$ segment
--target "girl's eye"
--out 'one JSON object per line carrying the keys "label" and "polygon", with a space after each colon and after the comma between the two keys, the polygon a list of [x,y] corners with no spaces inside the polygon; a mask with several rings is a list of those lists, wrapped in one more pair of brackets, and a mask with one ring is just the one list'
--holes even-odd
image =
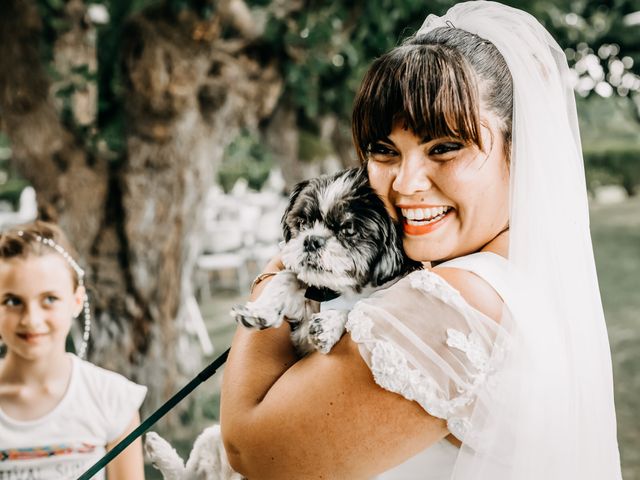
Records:
{"label": "girl's eye", "polygon": [[447,142],[435,145],[430,151],[429,154],[434,156],[443,155],[448,153],[457,151],[463,148],[465,146],[461,143],[457,142]]}
{"label": "girl's eye", "polygon": [[386,158],[397,156],[397,152],[391,147],[387,145],[380,143],[376,143],[369,146],[367,150],[367,155],[375,160],[383,160]]}
{"label": "girl's eye", "polygon": [[6,297],[3,302],[3,305],[10,307],[15,307],[21,305],[21,302],[19,298],[15,297]]}
{"label": "girl's eye", "polygon": [[52,295],[47,295],[44,300],[46,304],[51,304],[55,303],[58,299],[57,297]]}

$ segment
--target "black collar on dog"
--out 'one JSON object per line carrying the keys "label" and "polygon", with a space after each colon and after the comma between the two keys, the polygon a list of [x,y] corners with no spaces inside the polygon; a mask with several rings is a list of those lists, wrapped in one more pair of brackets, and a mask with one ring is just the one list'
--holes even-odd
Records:
{"label": "black collar on dog", "polygon": [[341,295],[337,292],[328,288],[323,287],[321,288],[311,286],[307,288],[305,294],[305,298],[319,302],[323,302],[333,300]]}

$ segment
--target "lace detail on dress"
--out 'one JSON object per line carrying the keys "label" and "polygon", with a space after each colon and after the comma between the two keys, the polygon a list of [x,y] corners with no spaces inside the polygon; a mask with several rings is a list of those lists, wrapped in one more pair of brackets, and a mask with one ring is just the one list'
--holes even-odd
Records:
{"label": "lace detail on dress", "polygon": [[[375,382],[381,387],[418,403],[431,415],[446,420],[449,431],[462,441],[472,426],[470,419],[472,408],[468,408],[475,400],[477,391],[487,383],[491,387],[496,365],[503,356],[503,349],[495,344],[493,353],[483,344],[483,340],[477,332],[467,334],[453,328],[446,328],[446,345],[464,353],[469,362],[469,368],[463,382],[458,384],[453,392],[447,391],[430,376],[410,364],[406,354],[392,342],[383,338],[377,338],[372,332],[374,325],[372,318],[366,314],[366,305],[357,305],[349,314],[346,328],[355,342],[365,347],[370,356],[367,362],[371,369]],[[439,276],[429,271],[421,271],[410,274],[410,284],[412,288],[420,290],[444,302],[462,314],[477,315],[476,311],[468,305],[460,293]]]}
{"label": "lace detail on dress", "polygon": [[455,348],[465,353],[470,362],[478,371],[486,371],[489,361],[489,354],[483,346],[480,337],[476,332],[472,332],[466,337],[464,333],[452,328],[447,328],[447,338],[446,342],[448,346]]}
{"label": "lace detail on dress", "polygon": [[410,274],[411,283],[411,287],[430,294],[450,305],[457,308],[461,304],[466,304],[461,294],[441,277],[429,270],[420,270]]}
{"label": "lace detail on dress", "polygon": [[355,309],[349,316],[346,328],[351,334],[352,339],[357,343],[366,345],[371,355],[370,366],[374,379],[378,385],[387,390],[401,395],[410,400],[418,402],[429,414],[447,420],[455,410],[470,403],[472,399],[469,395],[461,395],[449,400],[444,397],[444,393],[435,381],[409,365],[404,353],[389,341],[374,338],[371,333],[372,321],[362,311]]}

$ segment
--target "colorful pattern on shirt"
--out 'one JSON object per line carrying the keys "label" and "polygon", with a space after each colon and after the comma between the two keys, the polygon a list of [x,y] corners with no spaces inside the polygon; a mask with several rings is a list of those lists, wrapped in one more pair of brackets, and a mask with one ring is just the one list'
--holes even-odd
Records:
{"label": "colorful pattern on shirt", "polygon": [[96,449],[95,445],[85,443],[81,443],[76,445],[64,444],[24,448],[17,448],[5,450],[0,450],[0,462],[11,460],[28,460],[47,457],[73,454],[76,453],[84,454],[91,453]]}

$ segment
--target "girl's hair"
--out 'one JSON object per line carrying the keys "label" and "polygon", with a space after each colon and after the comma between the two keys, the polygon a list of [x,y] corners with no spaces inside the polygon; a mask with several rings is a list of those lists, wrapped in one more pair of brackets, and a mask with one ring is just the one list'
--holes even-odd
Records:
{"label": "girl's hair", "polygon": [[352,128],[355,147],[360,161],[366,162],[367,152],[372,144],[388,136],[396,122],[401,122],[418,136],[422,138],[452,137],[474,143],[482,148],[479,111],[481,103],[502,120],[501,130],[505,145],[505,156],[509,160],[513,109],[513,87],[510,72],[502,56],[494,45],[474,34],[455,28],[441,27],[424,34],[410,37],[402,44],[376,59],[365,76],[354,103]]}
{"label": "girl's hair", "polygon": [[[34,221],[34,222],[19,226],[16,226],[0,233],[0,259],[5,259],[20,258],[25,259],[32,256],[42,256],[57,252],[50,246],[45,244],[37,238],[50,239],[56,244],[61,246],[72,258],[77,258],[77,254],[60,228],[56,225],[48,222],[40,221]],[[74,288],[78,288],[79,282],[78,273],[69,265],[69,271],[71,272]]]}

